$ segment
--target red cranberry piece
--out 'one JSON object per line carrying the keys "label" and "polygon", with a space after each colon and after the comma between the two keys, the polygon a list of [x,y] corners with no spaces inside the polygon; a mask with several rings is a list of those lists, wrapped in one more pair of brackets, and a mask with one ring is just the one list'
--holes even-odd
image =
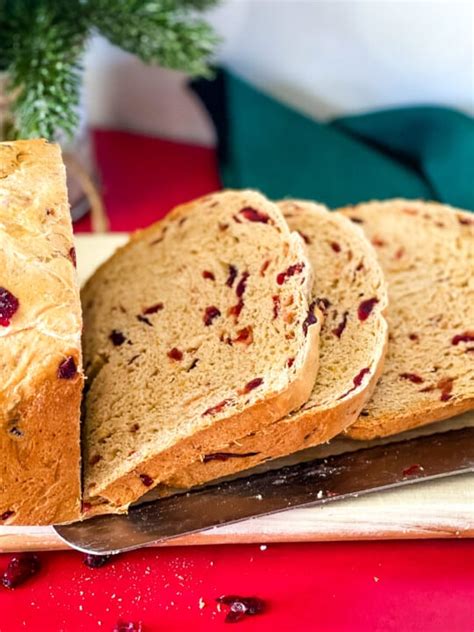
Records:
{"label": "red cranberry piece", "polygon": [[278,274],[276,280],[278,285],[282,285],[289,278],[293,276],[302,272],[305,266],[304,262],[299,262],[301,263],[294,264],[288,267],[285,271]]}
{"label": "red cranberry piece", "polygon": [[411,341],[418,341],[419,339],[419,338],[418,334],[414,333],[410,333],[409,336],[408,336]]}
{"label": "red cranberry piece", "polygon": [[170,350],[167,354],[170,359],[177,361],[181,361],[183,357],[183,353],[179,349],[175,347]]}
{"label": "red cranberry piece", "polygon": [[76,251],[74,247],[71,247],[68,253],[68,255],[73,264],[73,265],[76,269],[77,265],[77,262]]}
{"label": "red cranberry piece", "polygon": [[73,357],[70,356],[63,360],[60,364],[58,368],[57,374],[60,379],[73,379],[77,373],[77,368],[76,363]]}
{"label": "red cranberry piece", "polygon": [[332,332],[336,337],[340,338],[342,334],[346,327],[348,315],[348,311],[345,311],[342,317],[342,319],[340,323],[332,330]]}
{"label": "red cranberry piece", "polygon": [[452,339],[451,343],[456,346],[460,343],[463,342],[473,342],[474,340],[474,331],[466,331],[462,333],[454,336]]}
{"label": "red cranberry piece", "polygon": [[212,415],[216,414],[221,411],[232,402],[231,401],[230,399],[225,399],[216,405],[207,409],[203,414],[203,416]]}
{"label": "red cranberry piece", "polygon": [[344,398],[352,392],[359,386],[361,385],[366,374],[370,372],[370,368],[367,367],[363,369],[353,378],[353,387],[351,388],[345,393],[338,398],[339,400]]}
{"label": "red cranberry piece", "polygon": [[286,362],[288,368],[291,368],[293,365],[295,361],[295,358],[293,357],[289,358],[288,357],[287,364]]}
{"label": "red cranberry piece", "polygon": [[246,289],[247,280],[249,276],[249,272],[244,272],[236,287],[236,294],[238,298],[242,297]]}
{"label": "red cranberry piece", "polygon": [[211,280],[215,281],[215,276],[211,271],[205,270],[202,272],[202,276],[204,279]]}
{"label": "red cranberry piece", "polygon": [[330,300],[324,297],[320,298],[317,298],[315,302],[319,309],[325,314],[331,305],[331,304]]}
{"label": "red cranberry piece", "polygon": [[277,294],[272,297],[273,305],[273,317],[274,321],[278,316],[280,311],[280,298]]}
{"label": "red cranberry piece", "polygon": [[7,520],[15,514],[16,513],[12,510],[7,510],[0,515],[0,521],[5,521]]}
{"label": "red cranberry piece", "polygon": [[358,308],[358,316],[359,320],[364,321],[368,318],[372,311],[374,307],[378,302],[377,298],[374,297],[361,302]]}
{"label": "red cranberry piece", "polygon": [[229,287],[232,287],[235,280],[237,276],[238,272],[237,268],[233,265],[229,265],[229,270],[228,277],[226,281],[226,285]]}
{"label": "red cranberry piece", "polygon": [[359,373],[353,380],[354,386],[357,387],[361,385],[364,377],[366,374],[370,372],[370,368],[363,368]]}
{"label": "red cranberry piece", "polygon": [[84,556],[83,562],[87,567],[92,568],[100,568],[107,564],[114,556],[109,554],[105,555],[88,554]]}
{"label": "red cranberry piece", "polygon": [[243,458],[255,456],[259,454],[258,452],[238,453],[231,453],[220,452],[208,454],[203,456],[202,461],[205,464],[209,462],[214,460],[221,461],[226,461],[232,458]]}
{"label": "red cranberry piece", "polygon": [[20,553],[11,559],[2,577],[2,582],[3,586],[9,589],[13,589],[17,587],[39,572],[40,568],[40,563],[37,555],[30,553]]}
{"label": "red cranberry piece", "polygon": [[115,627],[114,628],[113,632],[143,632],[143,627],[141,621],[135,622],[130,621],[126,621],[119,619]]}
{"label": "red cranberry piece", "polygon": [[237,321],[244,306],[244,302],[241,298],[238,303],[236,305],[232,306],[228,309],[228,315],[230,316],[234,316],[236,321]]}
{"label": "red cranberry piece", "polygon": [[261,614],[266,610],[266,604],[262,599],[255,597],[245,597],[234,595],[224,595],[216,599],[217,603],[229,606],[229,611],[225,618],[225,623],[234,623],[240,621],[245,617]]}
{"label": "red cranberry piece", "polygon": [[254,222],[258,222],[266,224],[270,222],[270,217],[266,214],[251,207],[245,207],[239,212],[243,217],[249,221]]}
{"label": "red cranberry piece", "polygon": [[153,483],[154,482],[152,478],[149,475],[145,474],[140,474],[139,477],[144,485],[147,487],[150,487]]}
{"label": "red cranberry piece", "polygon": [[441,390],[441,394],[440,399],[442,401],[449,401],[452,397],[451,391],[452,393],[454,379],[447,377],[440,380],[437,385],[437,388]]}
{"label": "red cranberry piece", "polygon": [[82,513],[86,513],[92,509],[92,504],[87,502],[82,502],[81,505],[81,511]]}
{"label": "red cranberry piece", "polygon": [[414,464],[402,470],[402,474],[405,478],[405,476],[411,476],[420,472],[424,470],[424,468],[419,464]]}
{"label": "red cranberry piece", "polygon": [[213,306],[208,306],[205,310],[203,318],[203,323],[204,321],[205,326],[210,326],[215,318],[216,318],[222,315],[220,311],[217,307]]}
{"label": "red cranberry piece", "polygon": [[116,346],[121,346],[126,340],[126,339],[122,332],[119,331],[114,329],[109,336],[109,338],[115,347]]}
{"label": "red cranberry piece", "polygon": [[246,384],[242,390],[241,394],[246,394],[257,388],[262,385],[264,381],[263,378],[259,377],[253,379]]}
{"label": "red cranberry piece", "polygon": [[0,287],[0,326],[6,327],[10,325],[11,319],[17,311],[19,307],[19,300],[9,291],[6,288]]}
{"label": "red cranberry piece", "polygon": [[424,381],[422,377],[416,374],[412,373],[400,373],[400,378],[407,380],[413,383],[418,384],[423,383]]}
{"label": "red cranberry piece", "polygon": [[135,433],[140,429],[140,427],[138,423],[134,423],[130,428],[130,432]]}
{"label": "red cranberry piece", "polygon": [[474,224],[474,218],[469,218],[459,217],[458,215],[458,220],[461,225],[469,225]]}
{"label": "red cranberry piece", "polygon": [[253,343],[253,330],[251,326],[249,326],[244,328],[237,332],[237,336],[234,340],[235,343],[242,343],[248,346]]}
{"label": "red cranberry piece", "polygon": [[341,251],[341,247],[339,243],[337,242],[331,242],[330,244],[333,251],[337,253],[338,253]]}
{"label": "red cranberry piece", "polygon": [[164,307],[163,303],[159,302],[147,308],[143,311],[143,314],[146,315],[154,314],[162,310]]}
{"label": "red cranberry piece", "polygon": [[304,321],[302,326],[304,335],[305,335],[306,337],[309,326],[310,326],[317,323],[317,318],[314,313],[314,309],[316,304],[315,300],[309,307],[308,313],[306,318]]}

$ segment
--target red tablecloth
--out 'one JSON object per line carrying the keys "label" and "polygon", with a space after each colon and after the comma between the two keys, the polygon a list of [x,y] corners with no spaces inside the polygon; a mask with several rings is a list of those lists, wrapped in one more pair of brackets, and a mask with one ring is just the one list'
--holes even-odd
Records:
{"label": "red tablecloth", "polygon": [[[243,630],[276,631],[365,632],[472,632],[474,628],[474,541],[407,541],[393,542],[329,543],[268,545],[267,549],[252,545],[151,549],[127,554],[101,569],[90,570],[82,562],[82,555],[72,552],[39,554],[43,570],[27,583],[13,591],[0,587],[0,632],[113,630],[118,620],[142,621],[144,632],[193,630],[193,632],[228,629],[223,612],[217,612],[214,599],[221,594],[257,595],[268,602],[268,612],[236,624]],[[173,205],[219,187],[213,150],[123,133],[101,131],[96,133],[97,153],[102,175],[105,199],[113,230],[126,230],[145,225],[160,217]],[[7,565],[10,555],[0,555],[0,571]],[[83,220],[76,230],[88,230],[88,220]]]}

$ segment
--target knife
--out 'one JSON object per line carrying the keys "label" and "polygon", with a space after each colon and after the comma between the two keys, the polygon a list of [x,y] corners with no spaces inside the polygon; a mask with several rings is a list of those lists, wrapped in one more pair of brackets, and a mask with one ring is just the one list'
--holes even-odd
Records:
{"label": "knife", "polygon": [[258,474],[223,482],[132,507],[128,514],[99,516],[86,521],[53,527],[60,538],[72,548],[91,554],[111,554],[134,549],[147,545],[161,543],[172,538],[298,507],[313,506],[432,479],[474,472],[474,427],[470,427],[358,450],[324,458],[303,462]]}

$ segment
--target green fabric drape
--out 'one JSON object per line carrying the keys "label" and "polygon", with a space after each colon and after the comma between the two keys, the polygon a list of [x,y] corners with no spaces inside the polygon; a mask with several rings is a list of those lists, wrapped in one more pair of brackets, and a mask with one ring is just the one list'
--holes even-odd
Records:
{"label": "green fabric drape", "polygon": [[227,71],[219,71],[214,80],[193,82],[193,87],[205,104],[215,124],[219,142],[219,165],[223,185],[227,187],[255,187],[274,199],[288,196],[315,199],[334,207],[366,200],[396,197],[433,199],[474,211],[474,119],[462,113],[445,107],[419,106],[387,109],[360,115],[342,117],[327,123],[320,123],[271,98]]}

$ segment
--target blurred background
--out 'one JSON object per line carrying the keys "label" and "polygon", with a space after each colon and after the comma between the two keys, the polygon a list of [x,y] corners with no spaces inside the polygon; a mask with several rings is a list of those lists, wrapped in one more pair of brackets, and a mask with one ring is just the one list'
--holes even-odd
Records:
{"label": "blurred background", "polygon": [[[92,208],[92,229],[128,230],[131,213],[140,218],[140,226],[158,219],[174,205],[221,187],[258,188],[271,198],[300,197],[321,201],[332,208],[375,198],[399,197],[432,199],[474,211],[474,1],[465,0],[0,0],[0,139],[46,136],[62,143],[68,175],[68,183],[74,219],[80,219]],[[89,220],[75,228],[90,229]]]}
{"label": "blurred background", "polygon": [[[432,103],[454,107],[474,116],[474,5],[471,1],[441,0],[374,0],[222,0],[219,6],[206,14],[222,40],[217,52],[217,61],[271,95],[318,120],[390,106]],[[94,125],[133,130],[178,139],[183,139],[210,144],[215,140],[212,127],[197,99],[185,87],[184,74],[149,66],[97,37],[91,43],[86,57],[85,102],[90,122]]]}

